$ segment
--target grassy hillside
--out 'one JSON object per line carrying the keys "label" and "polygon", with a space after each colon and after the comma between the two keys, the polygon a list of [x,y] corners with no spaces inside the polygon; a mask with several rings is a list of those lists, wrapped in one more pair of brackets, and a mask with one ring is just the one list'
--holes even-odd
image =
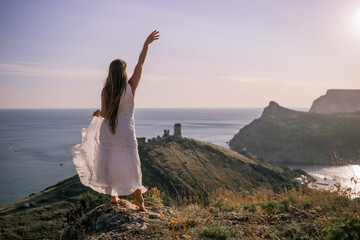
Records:
{"label": "grassy hillside", "polygon": [[163,224],[145,233],[140,232],[138,239],[146,239],[147,234],[156,239],[219,239],[223,240],[230,239],[320,239],[324,240],[355,239],[360,239],[360,199],[349,199],[346,192],[340,190],[335,192],[321,192],[304,187],[297,190],[283,191],[279,195],[270,190],[260,192],[256,194],[243,197],[229,190],[219,189],[211,194],[209,206],[204,207],[197,204],[196,199],[191,199],[175,209],[180,213],[177,217],[163,220]]}
{"label": "grassy hillside", "polygon": [[[76,175],[65,180],[38,193],[16,202],[0,206],[0,238],[7,239],[59,239],[61,231],[67,224],[72,222],[79,217],[85,212],[90,210],[105,201],[110,201],[109,197],[95,192],[86,187],[81,184],[77,175]],[[24,207],[24,203],[30,203],[35,202],[35,206]]]}
{"label": "grassy hillside", "polygon": [[161,206],[162,198],[162,193],[157,190],[152,192],[152,200],[156,205],[146,202],[148,212],[142,212],[135,210],[131,203],[124,201],[115,207],[108,204],[104,204],[87,213],[75,223],[64,229],[63,239],[69,240],[84,239],[202,239],[216,239],[220,240],[233,239],[322,239],[327,240],[350,239],[359,239],[360,227],[360,198],[349,200],[347,191],[338,190],[334,192],[312,190],[305,186],[301,186],[297,189],[286,190],[276,194],[271,190],[266,190],[244,197],[229,190],[220,188],[210,194],[209,198],[210,204],[206,206],[199,204],[197,197],[189,196],[178,206],[167,207]]}
{"label": "grassy hillside", "polygon": [[182,138],[180,142],[175,139],[167,138],[169,140],[159,141],[159,143],[149,144],[139,151],[142,160],[143,176],[143,182],[150,187],[158,187],[161,191],[166,193],[165,199],[168,201],[181,200],[184,196],[191,195],[199,195],[200,199],[206,204],[208,203],[207,198],[210,192],[222,187],[245,195],[250,194],[261,189],[272,189],[276,191],[294,186],[295,183],[292,177],[292,172],[272,163],[263,160],[253,155],[248,157],[226,148],[209,143],[186,138]]}
{"label": "grassy hillside", "polygon": [[[254,156],[248,158],[234,151],[212,144],[185,138],[180,139],[170,137],[150,143],[139,149],[141,158],[144,185],[150,188],[156,187],[165,194],[162,199],[166,205],[181,205],[187,196],[198,196],[198,201],[205,206],[209,204],[209,195],[220,187],[236,192],[245,196],[263,189],[270,189],[277,191],[297,186],[292,177],[297,172],[284,169]],[[95,207],[110,200],[109,196],[97,193],[81,184],[77,175],[75,175],[38,193],[16,202],[0,206],[0,236],[6,239],[40,239],[45,238],[58,239],[64,227]],[[146,199],[153,199],[153,191],[148,191]],[[24,203],[33,203],[28,207],[24,207]],[[296,174],[305,174],[300,171]]]}
{"label": "grassy hillside", "polygon": [[283,116],[271,115],[257,119],[240,130],[231,140],[229,144],[232,150],[239,151],[245,147],[248,151],[261,156],[268,160],[275,162],[305,163],[320,164],[331,164],[360,163],[360,113],[348,114],[326,115],[314,113],[298,113],[290,116]]}

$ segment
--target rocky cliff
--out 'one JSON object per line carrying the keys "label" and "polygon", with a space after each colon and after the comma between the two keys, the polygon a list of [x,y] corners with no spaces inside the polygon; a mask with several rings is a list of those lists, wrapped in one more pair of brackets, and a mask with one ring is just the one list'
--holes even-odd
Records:
{"label": "rocky cliff", "polygon": [[331,89],[326,92],[326,94],[316,99],[313,103],[309,111],[312,112],[325,114],[338,113],[349,113],[353,112],[360,111],[360,90]]}
{"label": "rocky cliff", "polygon": [[[334,114],[328,115],[315,113],[299,112],[284,108],[270,101],[269,107],[265,108],[263,115],[240,130],[229,142],[230,148],[239,152],[244,148],[250,152],[263,157],[268,160],[275,162],[294,163],[321,164],[335,164],[360,163],[360,113],[348,114]],[[269,114],[268,108],[271,108],[271,114]]]}
{"label": "rocky cliff", "polygon": [[269,105],[266,107],[264,109],[262,113],[261,117],[274,116],[290,116],[298,114],[303,112],[295,111],[281,106],[277,103],[273,101],[270,101]]}

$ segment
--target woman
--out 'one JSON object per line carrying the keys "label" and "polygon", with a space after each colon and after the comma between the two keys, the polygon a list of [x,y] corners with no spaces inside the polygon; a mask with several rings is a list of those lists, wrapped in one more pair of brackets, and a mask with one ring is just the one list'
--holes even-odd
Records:
{"label": "woman", "polygon": [[111,195],[111,203],[118,203],[120,199],[117,197],[134,193],[135,197],[133,203],[137,205],[142,211],[146,211],[142,194],[148,190],[142,184],[142,175],[140,161],[137,146],[137,141],[134,126],[134,98],[137,87],[141,78],[142,68],[144,62],[147,54],[149,44],[155,40],[159,39],[159,31],[154,30],[148,37],[145,42],[133,74],[129,80],[127,80],[126,64],[124,60],[116,59],[110,64],[108,76],[104,84],[101,95],[101,110],[97,110],[93,114],[94,117],[88,128],[82,130],[82,143],[72,147],[73,160],[81,182],[87,186],[98,192]]}

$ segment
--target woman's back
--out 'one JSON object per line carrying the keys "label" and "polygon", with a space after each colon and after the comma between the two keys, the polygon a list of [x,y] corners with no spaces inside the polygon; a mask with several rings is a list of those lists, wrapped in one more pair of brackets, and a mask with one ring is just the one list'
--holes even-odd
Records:
{"label": "woman's back", "polygon": [[103,121],[100,130],[99,140],[102,145],[112,147],[137,148],[137,141],[135,132],[134,111],[134,97],[130,86],[127,82],[126,88],[121,97],[120,100],[117,119],[116,133],[112,134],[108,125],[107,121]]}
{"label": "woman's back", "polygon": [[127,82],[125,90],[122,95],[120,99],[120,102],[118,110],[118,118],[119,116],[119,115],[123,115],[127,113],[129,113],[133,114],[134,110],[134,97],[132,93],[132,90],[129,84]]}

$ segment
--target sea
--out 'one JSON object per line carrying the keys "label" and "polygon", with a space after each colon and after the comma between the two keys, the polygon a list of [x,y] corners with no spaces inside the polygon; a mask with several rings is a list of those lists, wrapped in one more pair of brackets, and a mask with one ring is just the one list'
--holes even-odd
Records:
{"label": "sea", "polygon": [[[92,113],[97,109],[0,109],[0,205],[16,201],[38,192],[67,178],[76,174],[75,166],[72,161],[71,147],[81,142],[81,128],[87,128],[92,119]],[[169,130],[172,135],[175,123],[180,123],[182,136],[209,142],[229,148],[228,141],[243,127],[261,116],[263,108],[155,108],[136,108],[134,113],[136,136],[148,139],[163,135],[164,130]],[[353,187],[353,183],[347,180],[353,176],[360,179],[360,165],[334,166],[310,166],[306,165],[296,166],[288,166],[291,168],[302,168],[325,182],[321,187],[326,187],[326,179],[334,179],[334,175],[342,175],[336,178],[345,186]]]}

